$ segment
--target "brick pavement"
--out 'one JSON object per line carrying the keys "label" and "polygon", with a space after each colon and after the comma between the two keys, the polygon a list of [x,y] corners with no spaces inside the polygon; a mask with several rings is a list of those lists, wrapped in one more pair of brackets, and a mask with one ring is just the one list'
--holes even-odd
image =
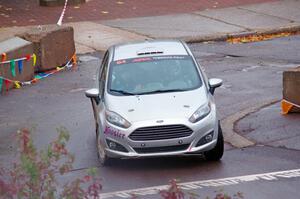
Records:
{"label": "brick pavement", "polygon": [[[189,12],[228,7],[249,4],[268,2],[277,0],[92,0],[87,3],[77,6],[69,6],[65,15],[64,22],[92,21],[96,21],[112,19],[137,17],[184,13]],[[63,7],[40,7],[37,0],[0,0],[0,27],[7,27],[32,25],[55,24],[59,17]]]}

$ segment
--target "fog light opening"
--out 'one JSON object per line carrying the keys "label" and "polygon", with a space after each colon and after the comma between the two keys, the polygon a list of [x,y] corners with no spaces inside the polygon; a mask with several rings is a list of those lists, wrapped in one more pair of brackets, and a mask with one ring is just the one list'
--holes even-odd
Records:
{"label": "fog light opening", "polygon": [[120,144],[113,141],[107,139],[106,141],[109,148],[112,150],[124,152],[128,152],[128,151],[125,147]]}
{"label": "fog light opening", "polygon": [[111,141],[110,143],[109,141],[109,148],[114,149],[116,149],[117,146],[116,143]]}
{"label": "fog light opening", "polygon": [[213,140],[214,132],[213,131],[211,132],[200,139],[197,144],[196,147],[201,146],[210,142]]}
{"label": "fog light opening", "polygon": [[205,136],[206,143],[207,142],[211,142],[213,138],[213,135],[211,134],[209,134]]}

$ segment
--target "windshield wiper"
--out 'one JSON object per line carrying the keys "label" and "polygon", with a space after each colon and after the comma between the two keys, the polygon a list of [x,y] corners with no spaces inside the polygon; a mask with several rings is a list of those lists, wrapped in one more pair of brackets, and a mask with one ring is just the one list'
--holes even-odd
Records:
{"label": "windshield wiper", "polygon": [[137,94],[133,93],[122,90],[110,89],[110,91],[119,93],[125,95],[135,95]]}
{"label": "windshield wiper", "polygon": [[186,91],[185,89],[170,89],[164,90],[158,89],[160,90],[155,90],[147,92],[136,93],[136,95],[152,94],[159,93],[175,92],[179,92]]}

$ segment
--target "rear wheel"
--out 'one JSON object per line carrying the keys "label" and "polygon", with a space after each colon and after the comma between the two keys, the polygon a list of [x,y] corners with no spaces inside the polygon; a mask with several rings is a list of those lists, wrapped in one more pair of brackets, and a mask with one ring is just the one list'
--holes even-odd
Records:
{"label": "rear wheel", "polygon": [[218,137],[216,146],[211,150],[206,152],[204,152],[204,157],[205,155],[206,160],[213,161],[218,161],[222,158],[224,151],[224,142],[221,126],[219,123],[218,132]]}

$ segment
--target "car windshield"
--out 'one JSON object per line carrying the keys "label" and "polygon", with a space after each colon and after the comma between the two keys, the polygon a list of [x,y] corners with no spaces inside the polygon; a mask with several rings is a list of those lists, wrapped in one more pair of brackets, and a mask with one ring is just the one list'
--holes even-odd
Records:
{"label": "car windshield", "polygon": [[138,95],[159,93],[185,91],[199,88],[202,84],[200,77],[193,60],[190,56],[159,56],[155,57],[150,57],[131,59],[114,61],[110,68],[108,90],[111,94],[120,95]]}

